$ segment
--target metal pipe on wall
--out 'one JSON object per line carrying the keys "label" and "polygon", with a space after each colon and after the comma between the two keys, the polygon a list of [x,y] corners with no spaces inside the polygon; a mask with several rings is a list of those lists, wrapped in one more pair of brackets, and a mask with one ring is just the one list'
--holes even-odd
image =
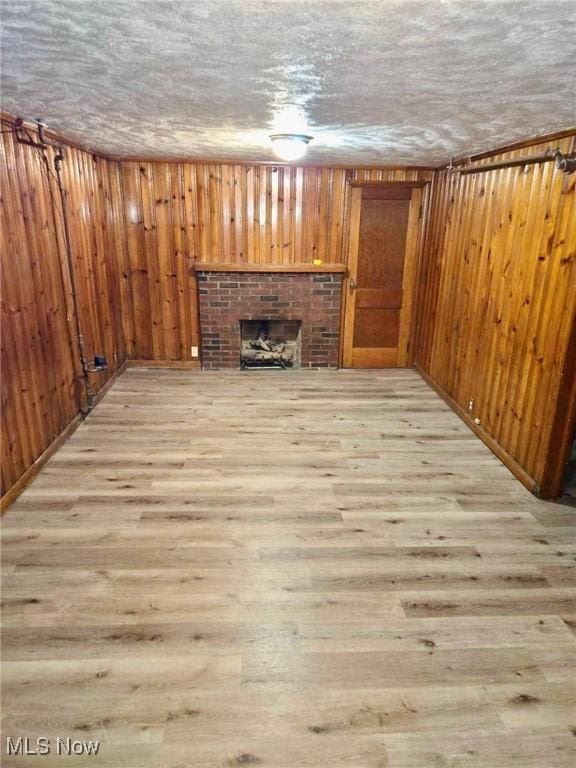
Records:
{"label": "metal pipe on wall", "polygon": [[81,414],[86,417],[93,407],[94,394],[91,390],[89,373],[91,369],[86,358],[84,340],[80,323],[78,300],[70,232],[68,221],[66,197],[62,180],[61,165],[65,157],[63,147],[59,144],[55,144],[47,141],[44,134],[44,125],[37,119],[37,142],[25,127],[22,119],[18,118],[14,122],[2,121],[10,125],[18,143],[30,146],[38,150],[45,168],[54,222],[56,222],[56,213],[50,177],[50,170],[47,149],[51,148],[55,150],[53,162],[55,174],[51,175],[56,182],[60,199],[60,208],[64,238],[64,247],[66,258],[66,264],[74,317],[75,335],[82,373],[83,395],[79,397],[79,403]]}
{"label": "metal pipe on wall", "polygon": [[569,174],[576,171],[576,156],[572,155],[566,156],[558,149],[554,150],[549,150],[543,154],[522,157],[511,160],[506,160],[473,167],[454,168],[454,170],[464,175],[480,173],[506,168],[551,162],[555,162],[557,169],[565,173]]}

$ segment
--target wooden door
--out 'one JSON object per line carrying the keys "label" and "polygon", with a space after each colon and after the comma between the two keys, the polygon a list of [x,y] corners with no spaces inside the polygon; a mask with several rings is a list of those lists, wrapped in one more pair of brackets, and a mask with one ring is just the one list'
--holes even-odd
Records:
{"label": "wooden door", "polygon": [[348,274],[346,285],[343,362],[345,367],[368,368],[403,367],[408,365],[412,301],[422,191],[419,187],[392,186],[358,186],[352,188]]}

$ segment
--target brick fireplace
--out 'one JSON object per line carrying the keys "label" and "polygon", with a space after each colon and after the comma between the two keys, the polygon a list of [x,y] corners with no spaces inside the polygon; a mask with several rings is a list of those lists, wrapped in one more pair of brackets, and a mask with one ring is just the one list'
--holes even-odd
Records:
{"label": "brick fireplace", "polygon": [[337,367],[338,358],[342,274],[317,272],[311,273],[230,272],[204,271],[197,267],[202,349],[202,365],[204,369],[240,368],[241,321],[253,320],[270,321],[297,321],[301,322],[300,341],[300,366],[304,368]]}

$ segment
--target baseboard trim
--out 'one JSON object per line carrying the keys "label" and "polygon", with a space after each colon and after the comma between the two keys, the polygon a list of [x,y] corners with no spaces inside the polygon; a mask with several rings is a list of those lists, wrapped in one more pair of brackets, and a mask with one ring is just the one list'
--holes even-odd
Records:
{"label": "baseboard trim", "polygon": [[415,363],[413,367],[424,380],[462,420],[470,430],[480,438],[495,455],[529,491],[539,498],[541,494],[539,484],[485,429],[475,423],[462,407],[435,381]]}
{"label": "baseboard trim", "polygon": [[[3,515],[16,498],[22,493],[54,454],[58,451],[75,431],[85,418],[84,414],[78,413],[27,469],[0,499],[0,514]],[[121,374],[126,368],[126,361],[120,366],[94,397],[92,409],[100,402]]]}
{"label": "baseboard trim", "polygon": [[188,360],[184,361],[180,360],[155,360],[133,359],[127,361],[127,368],[137,367],[156,368],[179,369],[200,369],[201,365],[200,360]]}
{"label": "baseboard trim", "polygon": [[5,513],[7,509],[12,503],[24,490],[37,475],[41,469],[74,432],[83,420],[82,414],[78,413],[73,419],[54,439],[48,446],[11,487],[6,492],[0,499],[0,510],[1,514]]}

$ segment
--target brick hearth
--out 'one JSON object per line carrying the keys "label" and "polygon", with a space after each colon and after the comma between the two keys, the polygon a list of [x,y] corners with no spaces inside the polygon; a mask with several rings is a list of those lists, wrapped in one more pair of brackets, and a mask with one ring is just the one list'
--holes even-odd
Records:
{"label": "brick hearth", "polygon": [[240,357],[240,320],[298,320],[302,321],[301,338],[301,367],[337,367],[338,355],[342,275],[337,273],[204,272],[199,270],[200,318],[202,346],[202,364],[205,369],[238,368]]}

